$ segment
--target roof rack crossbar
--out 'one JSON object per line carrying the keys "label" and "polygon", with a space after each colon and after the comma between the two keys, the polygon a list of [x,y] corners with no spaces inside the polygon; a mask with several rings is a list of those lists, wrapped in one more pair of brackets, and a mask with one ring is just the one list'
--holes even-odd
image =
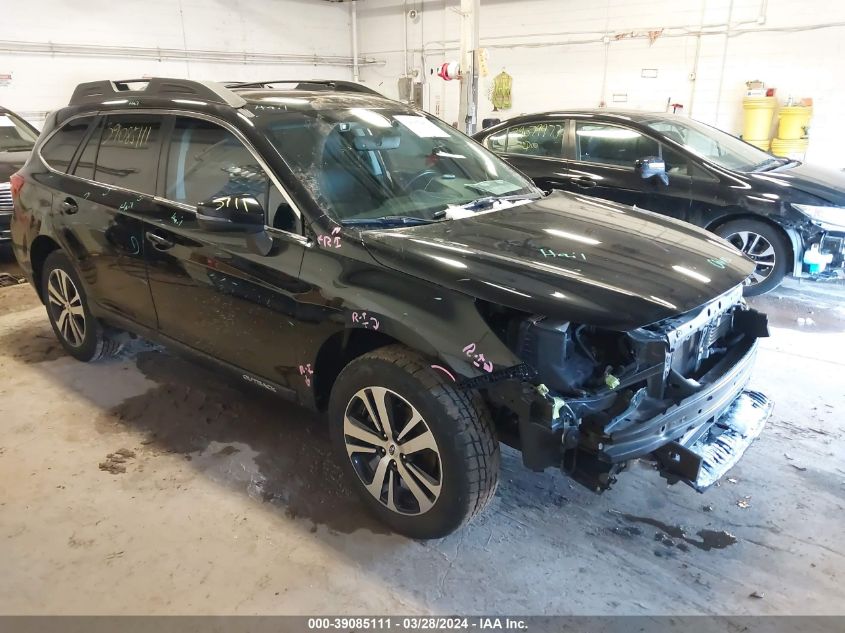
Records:
{"label": "roof rack crossbar", "polygon": [[356,82],[341,80],[320,80],[283,79],[263,81],[229,83],[223,84],[228,88],[232,89],[253,88],[268,88],[278,84],[294,84],[294,90],[330,90],[344,92],[351,92],[376,95],[381,96],[378,92],[369,87]]}
{"label": "roof rack crossbar", "polygon": [[[246,104],[245,100],[221,84],[215,82],[153,77],[142,79],[102,80],[79,84],[71,97],[69,105],[83,105],[103,103],[105,101],[126,97],[154,97],[191,99],[237,107],[241,107]],[[131,84],[145,84],[141,89],[135,88]]]}

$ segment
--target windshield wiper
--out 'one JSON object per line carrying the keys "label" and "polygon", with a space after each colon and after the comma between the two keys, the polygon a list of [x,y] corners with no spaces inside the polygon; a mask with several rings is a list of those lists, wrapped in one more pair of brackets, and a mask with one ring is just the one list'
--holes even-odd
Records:
{"label": "windshield wiper", "polygon": [[432,223],[434,221],[423,218],[408,216],[385,216],[374,218],[351,218],[342,220],[340,224],[351,226],[369,225],[384,226],[413,226]]}
{"label": "windshield wiper", "polygon": [[450,209],[460,209],[472,211],[493,207],[497,202],[505,202],[523,200],[529,199],[530,200],[538,199],[542,196],[529,194],[515,194],[513,195],[503,195],[497,196],[493,195],[481,197],[459,205],[451,205],[445,209],[436,212],[432,215],[436,219],[444,217],[447,215]]}

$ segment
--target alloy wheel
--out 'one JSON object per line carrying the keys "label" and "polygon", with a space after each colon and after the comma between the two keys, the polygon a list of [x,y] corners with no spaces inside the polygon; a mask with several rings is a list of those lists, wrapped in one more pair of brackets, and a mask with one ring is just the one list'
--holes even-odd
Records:
{"label": "alloy wheel", "polygon": [[80,347],[85,339],[86,323],[81,294],[68,274],[59,267],[50,272],[47,285],[49,308],[57,328],[67,343],[73,347]]}
{"label": "alloy wheel", "polygon": [[745,285],[756,285],[765,281],[772,273],[775,268],[776,260],[776,254],[773,245],[763,236],[752,231],[739,231],[724,237],[725,239],[751,259],[756,264],[755,269],[745,281]]}
{"label": "alloy wheel", "polygon": [[347,453],[357,475],[370,494],[391,511],[406,515],[421,515],[432,508],[440,495],[442,483],[442,467],[439,450],[433,433],[417,409],[397,393],[384,387],[365,387],[354,394],[347,405],[343,423],[344,441]]}

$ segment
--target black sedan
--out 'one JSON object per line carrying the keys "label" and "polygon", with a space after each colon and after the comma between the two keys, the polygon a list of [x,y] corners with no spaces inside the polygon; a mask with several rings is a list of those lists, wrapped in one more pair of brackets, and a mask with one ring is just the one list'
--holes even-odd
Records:
{"label": "black sedan", "polygon": [[746,282],[745,295],[761,294],[775,288],[785,276],[832,275],[845,266],[845,173],[775,157],[716,128],[677,115],[631,111],[580,110],[519,116],[477,133],[476,139],[500,154],[546,190],[560,189],[623,203],[680,219],[705,228],[726,239],[756,262],[756,269]]}
{"label": "black sedan", "polygon": [[0,107],[0,257],[6,255],[3,251],[10,240],[10,220],[12,212],[12,199],[9,180],[10,176],[24,165],[31,151],[38,136],[38,131],[28,123],[7,109]]}

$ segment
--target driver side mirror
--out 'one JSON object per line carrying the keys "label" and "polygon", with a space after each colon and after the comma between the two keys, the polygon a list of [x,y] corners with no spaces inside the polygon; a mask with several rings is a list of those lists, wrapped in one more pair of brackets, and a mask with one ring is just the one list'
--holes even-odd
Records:
{"label": "driver side mirror", "polygon": [[217,232],[231,232],[256,233],[263,232],[265,225],[265,212],[260,202],[254,196],[243,194],[231,196],[219,196],[198,204],[196,210],[198,224],[203,230]]}
{"label": "driver side mirror", "polygon": [[665,167],[665,162],[661,157],[654,156],[638,159],[635,163],[635,169],[640,175],[641,179],[649,179],[656,176],[666,187],[669,183],[669,179]]}

